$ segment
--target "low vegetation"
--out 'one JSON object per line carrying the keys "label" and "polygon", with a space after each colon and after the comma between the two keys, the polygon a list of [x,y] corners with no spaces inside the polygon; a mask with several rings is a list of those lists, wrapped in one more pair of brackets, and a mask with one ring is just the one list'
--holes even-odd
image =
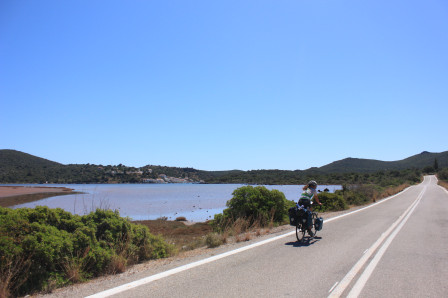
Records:
{"label": "low vegetation", "polygon": [[98,209],[94,212],[84,216],[73,215],[61,209],[52,209],[45,207],[39,206],[33,209],[23,208],[13,210],[0,207],[0,297],[24,295],[37,291],[48,291],[67,284],[74,283],[105,274],[111,274],[123,272],[128,265],[137,263],[146,260],[167,257],[173,252],[173,246],[168,244],[159,236],[155,236],[150,233],[148,228],[141,225],[132,224],[128,219],[120,217],[118,211],[102,210]]}
{"label": "low vegetation", "polygon": [[135,221],[132,223],[143,225],[149,228],[150,231],[155,235],[160,235],[169,243],[174,246],[176,252],[180,252],[192,250],[201,247],[205,246],[205,237],[212,232],[211,226],[207,223],[202,223],[186,224],[180,221],[169,221],[161,217],[160,219],[154,220]]}
{"label": "low vegetation", "polygon": [[243,218],[247,223],[248,227],[256,223],[260,226],[265,226],[271,222],[280,223],[287,221],[287,209],[292,206],[293,202],[287,200],[284,194],[277,190],[269,190],[263,186],[244,186],[237,189],[232,193],[233,197],[225,204],[228,208],[224,210],[222,214],[215,215],[212,225],[215,231],[223,232]]}
{"label": "low vegetation", "polygon": [[448,190],[448,168],[445,168],[441,170],[437,173],[438,181],[439,179],[438,184],[440,185]]}

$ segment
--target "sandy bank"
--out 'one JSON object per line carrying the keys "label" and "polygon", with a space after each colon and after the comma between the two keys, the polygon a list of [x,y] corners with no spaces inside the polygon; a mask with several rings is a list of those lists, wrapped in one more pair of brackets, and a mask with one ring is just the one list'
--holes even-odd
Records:
{"label": "sandy bank", "polygon": [[39,200],[49,197],[63,195],[72,194],[76,194],[73,189],[62,187],[55,187],[33,186],[0,186],[0,206],[4,207],[8,207]]}

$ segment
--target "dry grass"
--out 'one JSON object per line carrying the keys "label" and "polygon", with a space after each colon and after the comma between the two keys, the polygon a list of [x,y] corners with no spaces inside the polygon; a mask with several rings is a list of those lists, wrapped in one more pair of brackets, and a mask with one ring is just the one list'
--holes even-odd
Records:
{"label": "dry grass", "polygon": [[27,272],[31,264],[30,257],[26,258],[22,256],[21,256],[8,260],[2,260],[4,265],[0,269],[0,297],[12,297],[12,294],[25,282],[27,278],[27,274],[23,274],[23,272]]}
{"label": "dry grass", "polygon": [[262,228],[258,228],[255,232],[255,234],[258,238],[258,236],[262,236],[270,233],[271,230],[269,229]]}
{"label": "dry grass", "polygon": [[127,258],[126,258],[122,255],[113,255],[111,261],[109,265],[108,272],[110,274],[117,274],[125,272],[127,265]]}
{"label": "dry grass", "polygon": [[448,181],[440,180],[438,181],[438,185],[439,185],[443,187],[448,190]]}
{"label": "dry grass", "polygon": [[83,276],[82,274],[83,270],[83,266],[82,261],[77,258],[73,258],[71,259],[66,261],[63,265],[66,277],[69,281],[73,283],[77,283],[83,281]]}
{"label": "dry grass", "polygon": [[403,184],[398,186],[392,187],[390,187],[386,189],[382,192],[380,194],[376,193],[373,201],[374,201],[375,203],[376,199],[380,199],[388,197],[398,193],[410,186],[409,184]]}
{"label": "dry grass", "polygon": [[242,242],[251,240],[253,237],[251,232],[249,231],[248,231],[244,233],[236,236],[236,242]]}
{"label": "dry grass", "polygon": [[249,226],[249,220],[247,219],[242,218],[238,218],[234,223],[232,227],[231,227],[233,234],[234,235],[238,236],[239,235],[247,230]]}
{"label": "dry grass", "polygon": [[212,248],[220,246],[223,242],[222,240],[222,236],[220,234],[216,233],[211,233],[207,235],[206,238],[205,242],[206,242],[208,248]]}
{"label": "dry grass", "polygon": [[248,241],[256,237],[268,234],[270,233],[274,224],[273,219],[266,223],[268,227],[264,227],[261,219],[254,220],[250,219],[244,219],[240,218],[226,227],[223,232],[219,234],[213,233],[211,226],[207,223],[196,223],[192,225],[187,225],[186,223],[178,221],[158,220],[134,221],[133,223],[140,224],[147,226],[153,234],[160,235],[164,237],[166,241],[176,246],[178,252],[193,250],[202,247],[216,247],[220,245],[228,243]]}
{"label": "dry grass", "polygon": [[156,220],[148,220],[144,221],[135,221],[132,223],[141,224],[147,226],[153,234],[162,236],[167,242],[175,245],[177,251],[185,251],[194,249],[205,246],[205,236],[212,232],[211,226],[207,223],[199,223],[188,225],[183,222],[178,221]]}
{"label": "dry grass", "polygon": [[223,243],[224,244],[228,243],[229,241],[229,236],[230,238],[229,231],[225,230],[227,231],[224,231],[221,235]]}

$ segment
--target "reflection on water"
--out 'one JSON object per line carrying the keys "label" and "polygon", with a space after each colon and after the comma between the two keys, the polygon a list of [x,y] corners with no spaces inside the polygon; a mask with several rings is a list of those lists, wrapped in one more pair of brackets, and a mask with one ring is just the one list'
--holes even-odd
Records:
{"label": "reflection on water", "polygon": [[[15,206],[15,208],[28,207],[32,208],[39,205],[43,205],[53,208],[61,208],[67,211],[81,215],[86,214],[98,208],[119,210],[121,216],[127,216],[135,220],[155,219],[163,217],[173,220],[177,217],[184,216],[190,221],[205,221],[213,218],[215,214],[221,213],[226,207],[226,203],[232,196],[232,192],[237,188],[243,186],[239,184],[118,184],[108,185],[102,184],[70,185],[47,185],[51,186],[61,186],[71,188],[84,194],[67,195],[49,198],[38,201]],[[265,186],[269,189],[277,189],[285,194],[287,199],[296,201],[301,192],[302,186],[296,185],[279,185],[275,186]],[[328,186],[324,185],[317,188],[321,190],[328,189],[332,192],[342,187],[333,185]]]}

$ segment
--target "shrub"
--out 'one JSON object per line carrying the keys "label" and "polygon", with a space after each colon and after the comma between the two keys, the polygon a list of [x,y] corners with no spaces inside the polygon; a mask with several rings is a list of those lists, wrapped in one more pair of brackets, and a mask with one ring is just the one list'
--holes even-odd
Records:
{"label": "shrub", "polygon": [[445,180],[447,180],[448,182],[448,168],[444,168],[440,170],[439,171],[437,175],[438,179]]}
{"label": "shrub", "polygon": [[73,215],[61,209],[53,209],[39,206],[33,209],[25,208],[12,210],[0,207],[0,296],[15,295],[23,295],[40,290],[50,291],[57,286],[80,281],[90,277],[108,273],[122,272],[128,264],[150,259],[166,257],[172,252],[172,247],[166,243],[161,237],[152,235],[147,227],[130,223],[129,219],[120,217],[118,211],[103,210],[99,209],[85,216]]}
{"label": "shrub", "polygon": [[222,243],[223,242],[221,237],[219,234],[215,233],[209,233],[206,237],[206,243],[208,248],[212,248],[220,246]]}
{"label": "shrub", "polygon": [[357,206],[365,204],[371,202],[376,199],[378,195],[378,191],[374,185],[353,185],[348,188],[342,192],[338,191],[337,194],[342,194],[348,205],[353,205]]}
{"label": "shrub", "polygon": [[224,215],[235,218],[260,218],[265,221],[269,221],[271,211],[274,221],[282,221],[284,216],[287,214],[287,201],[283,193],[277,190],[269,190],[263,186],[251,187],[253,186],[245,186],[235,190],[232,194],[233,198],[226,203],[227,208],[224,212]]}
{"label": "shrub", "polygon": [[331,193],[323,192],[323,193],[318,194],[319,200],[322,204],[322,206],[316,205],[315,210],[320,212],[331,211],[339,211],[348,209],[348,206],[342,195],[339,195],[335,193]]}
{"label": "shrub", "polygon": [[223,232],[230,229],[235,233],[238,225],[243,221],[247,223],[244,230],[256,224],[258,226],[265,226],[269,224],[286,222],[288,219],[287,210],[295,203],[286,199],[283,193],[277,190],[269,190],[263,186],[244,186],[237,189],[232,193],[233,197],[225,204],[228,208],[224,210],[222,214],[216,214],[214,218],[211,222],[213,229],[218,232]]}
{"label": "shrub", "polygon": [[365,204],[373,200],[372,199],[372,198],[367,195],[363,193],[351,191],[344,194],[344,197],[348,205],[353,205],[357,206]]}

